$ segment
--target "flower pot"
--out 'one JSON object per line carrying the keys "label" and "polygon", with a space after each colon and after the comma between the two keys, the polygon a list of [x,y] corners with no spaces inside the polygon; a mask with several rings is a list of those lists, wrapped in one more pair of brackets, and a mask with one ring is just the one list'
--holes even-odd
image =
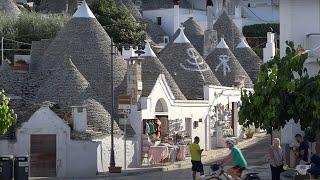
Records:
{"label": "flower pot", "polygon": [[249,139],[253,137],[254,133],[247,133],[246,136],[247,139]]}
{"label": "flower pot", "polygon": [[121,171],[122,167],[110,167],[112,166],[108,167],[109,168],[109,172],[112,173],[121,173]]}
{"label": "flower pot", "polygon": [[27,64],[18,63],[14,65],[13,69],[16,70],[28,71],[29,69],[29,65]]}

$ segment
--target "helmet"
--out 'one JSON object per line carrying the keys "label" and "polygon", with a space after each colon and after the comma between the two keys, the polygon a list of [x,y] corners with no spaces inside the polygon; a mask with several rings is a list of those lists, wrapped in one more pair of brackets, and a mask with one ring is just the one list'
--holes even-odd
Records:
{"label": "helmet", "polygon": [[218,171],[220,167],[218,164],[212,164],[210,167],[212,171]]}
{"label": "helmet", "polygon": [[235,141],[231,139],[227,139],[225,142],[226,144],[230,144],[235,145]]}

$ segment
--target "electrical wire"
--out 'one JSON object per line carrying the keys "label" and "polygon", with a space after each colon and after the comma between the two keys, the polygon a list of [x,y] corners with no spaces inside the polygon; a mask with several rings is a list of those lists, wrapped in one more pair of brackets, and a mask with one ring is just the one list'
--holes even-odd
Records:
{"label": "electrical wire", "polygon": [[256,17],[261,21],[269,23],[272,23],[272,21],[267,21],[261,18],[253,12],[250,8],[243,4],[241,5],[246,8]]}
{"label": "electrical wire", "polygon": [[6,40],[14,42],[19,44],[30,45],[31,47],[32,44],[18,41],[11,39],[9,39],[4,37],[3,39]]}

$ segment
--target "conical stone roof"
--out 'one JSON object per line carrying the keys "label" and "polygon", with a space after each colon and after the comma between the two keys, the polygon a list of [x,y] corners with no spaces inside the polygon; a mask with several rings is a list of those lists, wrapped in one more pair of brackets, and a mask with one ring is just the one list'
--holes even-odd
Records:
{"label": "conical stone roof", "polygon": [[0,13],[6,15],[14,15],[16,16],[20,14],[21,12],[13,0],[0,0]]}
{"label": "conical stone roof", "polygon": [[174,96],[177,100],[184,100],[186,99],[182,92],[180,90],[178,86],[170,74],[164,66],[157,57],[151,48],[149,42],[147,42],[144,50],[146,53],[142,55],[144,59],[142,63],[142,81],[143,85],[142,96],[148,97],[150,94],[160,74],[164,74],[164,75],[169,86]]}
{"label": "conical stone roof", "polygon": [[[186,36],[189,40],[191,43],[201,55],[203,55],[204,37],[204,31],[202,27],[191,17],[188,20],[181,24],[185,27],[184,32]],[[176,39],[180,33],[180,29],[174,34],[172,39]]]}
{"label": "conical stone roof", "polygon": [[[70,57],[75,66],[90,84],[90,86],[97,96],[96,100],[105,106],[109,110],[111,110],[111,81],[112,83],[111,74],[111,58],[110,49],[111,39],[92,13],[85,2],[84,2],[72,18],[58,34],[47,49],[40,63],[40,68],[35,68],[41,70],[38,76],[45,76],[44,79],[48,77],[46,76],[54,69],[56,65],[60,65],[63,61],[65,57]],[[113,82],[114,80],[115,90],[123,80],[126,72],[126,63],[119,55],[114,55],[114,75]]]}
{"label": "conical stone roof", "polygon": [[46,101],[50,101],[59,104],[74,106],[82,105],[83,101],[86,97],[85,93],[89,85],[89,83],[78,70],[72,62],[70,58],[68,58],[58,66],[55,66],[55,68],[50,76],[41,87],[39,90],[36,98],[39,103]]}
{"label": "conical stone roof", "polygon": [[[80,133],[75,131],[72,132],[71,137],[73,139],[79,140],[83,140],[101,138],[105,137],[106,134],[110,134],[111,132],[111,116],[109,112],[105,110],[104,106],[96,100],[92,98],[87,98],[89,99],[84,100],[84,105],[86,106],[87,110],[87,131],[85,132]],[[114,123],[114,134],[121,134],[123,133],[117,124],[118,123]]]}
{"label": "conical stone roof", "polygon": [[142,18],[142,15],[141,14],[132,0],[121,0],[126,7],[130,13],[134,18]]}
{"label": "conical stone roof", "polygon": [[27,90],[27,84],[28,74],[26,73],[21,72],[17,71],[14,71],[11,66],[6,63],[4,63],[4,64],[0,66],[0,90],[2,89],[4,90],[6,94],[19,96],[23,97]]}
{"label": "conical stone roof", "polygon": [[220,42],[214,50],[206,57],[206,61],[222,85],[231,87],[235,85],[236,82],[243,78],[245,87],[252,87],[252,82],[250,78],[246,72],[233,54],[227,45],[223,38],[222,38]]}
{"label": "conical stone roof", "polygon": [[234,50],[236,46],[240,43],[242,37],[244,37],[242,32],[241,31],[232,20],[224,10],[223,12],[219,17],[215,23],[213,27],[213,29],[217,31],[218,37],[218,39],[224,38],[227,44],[231,50]]}
{"label": "conical stone roof", "polygon": [[263,62],[262,61],[246,42],[245,38],[242,38],[241,42],[238,45],[235,49],[234,52],[234,54],[242,66],[248,74],[252,80],[253,82],[257,82],[260,70],[260,66],[261,66]]}
{"label": "conical stone roof", "polygon": [[183,32],[183,28],[180,28],[180,32],[179,36],[175,39],[173,43],[168,44],[160,53],[159,58],[178,85],[180,89],[187,99],[203,99],[203,86],[208,84],[213,85],[221,85],[210,69],[208,65],[186,37]]}
{"label": "conical stone roof", "polygon": [[166,36],[166,34],[160,26],[152,21],[147,19],[142,19],[142,18],[138,20],[144,24],[146,28],[145,30],[147,34],[148,37],[155,43],[159,44],[164,42],[164,36]]}

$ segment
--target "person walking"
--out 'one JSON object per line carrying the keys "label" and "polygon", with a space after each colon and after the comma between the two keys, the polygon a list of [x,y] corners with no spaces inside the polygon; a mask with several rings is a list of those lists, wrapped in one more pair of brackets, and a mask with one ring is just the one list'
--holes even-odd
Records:
{"label": "person walking", "polygon": [[284,160],[283,153],[282,149],[280,145],[280,140],[279,138],[275,138],[273,139],[273,143],[272,145],[268,150],[269,161],[272,175],[272,180],[280,180],[280,174],[284,171],[283,167],[284,163],[283,164]]}
{"label": "person walking", "polygon": [[202,175],[204,174],[203,165],[201,161],[201,155],[203,151],[203,149],[200,149],[200,148],[199,144],[200,140],[198,136],[197,135],[194,139],[194,143],[190,144],[189,146],[191,157],[192,169],[193,173],[192,175],[194,180],[196,179],[196,173],[199,172],[200,172],[200,175]]}

